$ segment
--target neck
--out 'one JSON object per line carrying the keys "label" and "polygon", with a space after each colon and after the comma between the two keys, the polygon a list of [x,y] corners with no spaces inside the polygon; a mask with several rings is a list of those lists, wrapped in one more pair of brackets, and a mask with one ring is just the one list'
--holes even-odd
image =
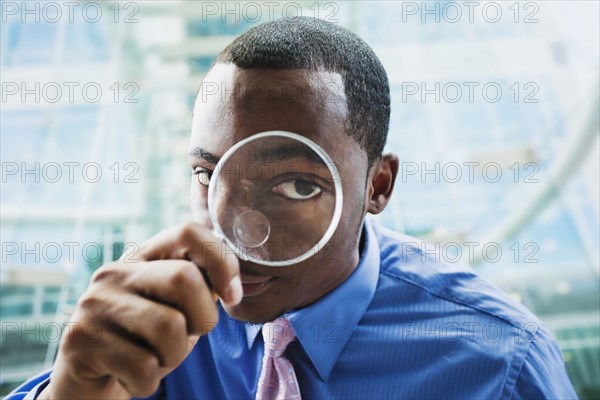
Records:
{"label": "neck", "polygon": [[319,291],[318,295],[314,296],[309,300],[306,301],[293,308],[298,309],[306,307],[312,304],[335,289],[347,280],[357,268],[364,250],[365,242],[364,223],[361,223],[360,228],[360,234],[357,240],[352,247],[352,250],[347,253],[352,255],[349,259],[341,263],[338,269],[339,273],[332,277],[332,279]]}

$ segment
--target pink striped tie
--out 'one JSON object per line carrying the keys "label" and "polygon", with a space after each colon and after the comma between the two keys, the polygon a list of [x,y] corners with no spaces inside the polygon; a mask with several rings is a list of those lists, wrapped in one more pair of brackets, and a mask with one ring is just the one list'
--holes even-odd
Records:
{"label": "pink striped tie", "polygon": [[300,400],[301,398],[297,379],[292,364],[283,354],[287,346],[295,339],[295,335],[287,319],[283,318],[279,318],[272,322],[264,324],[262,330],[264,342],[264,355],[262,368],[258,383],[256,398],[258,400],[286,399]]}

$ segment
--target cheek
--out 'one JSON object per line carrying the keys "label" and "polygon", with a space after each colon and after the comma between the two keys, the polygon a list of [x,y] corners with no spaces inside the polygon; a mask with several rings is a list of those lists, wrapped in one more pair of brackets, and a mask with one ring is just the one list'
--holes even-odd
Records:
{"label": "cheek", "polygon": [[335,254],[339,255],[348,254],[351,249],[353,249],[357,241],[356,232],[362,214],[358,212],[358,208],[355,208],[348,212],[343,213],[335,235],[332,240],[335,240]]}
{"label": "cheek", "polygon": [[346,250],[350,246],[355,246],[357,230],[364,215],[365,195],[365,176],[359,175],[352,178],[347,178],[343,183],[344,197],[342,215],[336,233],[341,248]]}
{"label": "cheek", "polygon": [[192,178],[190,189],[190,203],[193,219],[193,221],[209,229],[212,229],[212,225],[210,221],[207,204],[207,188],[201,186]]}

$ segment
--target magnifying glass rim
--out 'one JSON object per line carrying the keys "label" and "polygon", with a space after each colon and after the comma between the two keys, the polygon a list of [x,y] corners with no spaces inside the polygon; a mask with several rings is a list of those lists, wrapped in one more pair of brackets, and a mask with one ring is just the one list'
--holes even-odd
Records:
{"label": "magnifying glass rim", "polygon": [[214,206],[210,200],[213,198],[216,186],[212,183],[216,181],[223,164],[241,147],[250,142],[266,137],[271,137],[275,136],[295,139],[310,147],[314,151],[324,160],[329,170],[334,178],[337,174],[337,169],[329,156],[321,147],[311,140],[303,136],[289,131],[274,130],[259,133],[242,140],[226,151],[215,167],[215,172],[211,178],[208,190],[208,206],[209,216],[213,225],[214,234],[226,242],[226,243],[236,254],[240,259],[263,265],[275,267],[287,266],[299,263],[316,254],[330,239],[338,226],[341,216],[343,201],[343,194],[341,180],[338,178],[334,179],[335,197],[335,206],[333,218],[328,228],[321,239],[310,249],[300,256],[289,260],[275,261],[268,261],[259,259],[238,250],[238,248],[224,233],[219,223]]}

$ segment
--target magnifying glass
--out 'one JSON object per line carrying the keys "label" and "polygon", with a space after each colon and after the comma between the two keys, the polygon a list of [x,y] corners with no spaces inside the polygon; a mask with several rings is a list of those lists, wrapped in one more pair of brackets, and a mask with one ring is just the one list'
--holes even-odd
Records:
{"label": "magnifying glass", "polygon": [[332,236],[340,220],[343,200],[342,187],[336,167],[326,152],[313,141],[295,133],[283,131],[269,131],[254,135],[239,142],[227,151],[220,160],[211,177],[208,193],[208,210],[216,235],[223,239],[235,252],[240,259],[274,267],[286,266],[301,262],[322,249]]}

